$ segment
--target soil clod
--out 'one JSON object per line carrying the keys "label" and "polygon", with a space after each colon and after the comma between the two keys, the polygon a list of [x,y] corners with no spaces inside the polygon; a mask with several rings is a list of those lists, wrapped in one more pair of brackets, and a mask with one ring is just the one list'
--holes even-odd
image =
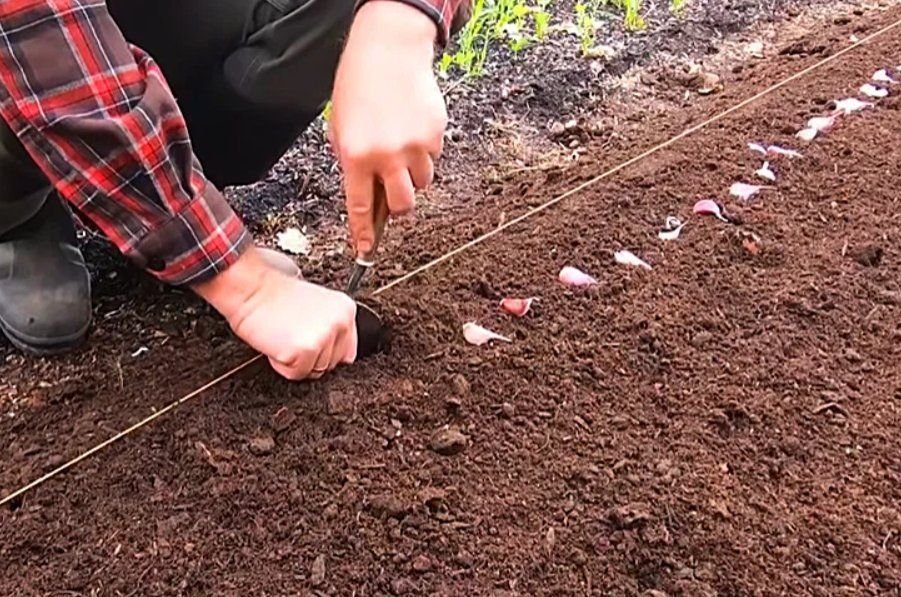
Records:
{"label": "soil clod", "polygon": [[422,554],[413,559],[412,568],[415,573],[422,574],[431,571],[433,567],[433,564],[430,558],[426,554]]}
{"label": "soil clod", "polygon": [[328,414],[333,416],[351,414],[354,410],[355,402],[353,396],[345,392],[338,390],[331,390],[326,397],[326,409]]}
{"label": "soil clod", "polygon": [[282,433],[291,427],[294,423],[296,419],[296,415],[287,407],[282,407],[272,415],[270,423],[273,429],[277,433]]}
{"label": "soil clod", "polygon": [[851,257],[859,264],[866,267],[878,267],[882,262],[884,251],[881,246],[873,244],[868,244],[850,251]]}
{"label": "soil clod", "polygon": [[367,505],[367,510],[374,516],[378,518],[390,518],[401,519],[408,513],[410,509],[407,503],[396,496],[389,494],[384,494],[371,497]]}
{"label": "soil clod", "polygon": [[437,431],[431,438],[429,444],[429,448],[436,453],[443,456],[453,456],[461,453],[468,447],[468,438],[457,429],[453,428],[448,428]]}
{"label": "soil clod", "polygon": [[466,397],[470,395],[471,391],[471,385],[464,375],[460,374],[453,375],[451,382],[452,386],[456,395],[460,397]]}
{"label": "soil clod", "polygon": [[267,434],[263,434],[255,437],[250,440],[248,444],[248,447],[251,453],[256,456],[263,456],[272,453],[275,447],[275,442],[273,437]]}
{"label": "soil clod", "polygon": [[310,582],[313,587],[320,587],[325,584],[326,568],[326,558],[324,554],[320,554],[312,563],[311,570]]}
{"label": "soil clod", "polygon": [[642,526],[652,519],[652,515],[647,504],[639,503],[632,503],[627,505],[611,508],[607,514],[607,519],[614,528],[621,530],[630,530]]}

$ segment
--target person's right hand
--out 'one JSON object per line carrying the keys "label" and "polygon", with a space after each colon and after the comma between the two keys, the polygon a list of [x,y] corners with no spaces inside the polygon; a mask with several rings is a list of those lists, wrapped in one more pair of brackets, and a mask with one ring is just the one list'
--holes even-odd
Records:
{"label": "person's right hand", "polygon": [[266,356],[274,370],[290,380],[316,379],[340,365],[354,362],[357,350],[356,303],[346,294],[315,285],[287,275],[276,269],[254,249],[250,249],[231,267],[210,280],[194,286],[193,290],[224,316],[236,334],[249,345]]}

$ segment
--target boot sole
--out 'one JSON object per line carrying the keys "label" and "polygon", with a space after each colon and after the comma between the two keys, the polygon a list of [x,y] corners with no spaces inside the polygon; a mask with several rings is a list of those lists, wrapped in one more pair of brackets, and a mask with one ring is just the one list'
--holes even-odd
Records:
{"label": "boot sole", "polygon": [[52,342],[37,342],[33,339],[24,338],[10,328],[0,318],[0,330],[15,348],[28,355],[40,357],[55,356],[69,352],[83,344],[87,337],[91,325],[90,321],[78,332],[69,336],[53,340]]}

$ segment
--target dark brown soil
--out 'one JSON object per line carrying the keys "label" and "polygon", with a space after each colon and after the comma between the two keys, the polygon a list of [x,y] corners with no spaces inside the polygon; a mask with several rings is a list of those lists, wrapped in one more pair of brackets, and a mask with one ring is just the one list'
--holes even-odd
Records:
{"label": "dark brown soil", "polygon": [[[322,384],[288,384],[261,366],[245,372],[0,511],[0,594],[269,595],[901,595],[901,464],[897,440],[901,417],[901,215],[897,182],[901,160],[901,91],[804,149],[804,160],[778,160],[779,184],[747,204],[728,201],[726,189],[761,166],[746,141],[793,144],[792,132],[834,99],[851,94],[878,68],[901,62],[901,28],[663,152],[377,299],[396,329],[393,353],[342,372]],[[193,302],[143,281],[146,303],[100,306],[101,345],[61,364],[50,359],[22,368],[20,357],[9,354],[0,383],[18,409],[0,423],[1,496],[250,356],[217,320]],[[514,176],[500,189],[446,215],[392,228],[386,252],[396,266],[379,269],[377,279],[389,279],[559,193],[848,44],[845,25],[829,25],[788,51],[732,75],[723,94],[684,112],[655,117],[592,149],[596,164]],[[667,214],[688,217],[695,199],[717,196],[742,225],[695,218],[677,241],[665,245],[655,237]],[[472,318],[513,338],[513,344],[479,348],[463,344],[460,326]],[[568,292],[555,281],[562,265],[577,265],[602,280],[594,290]],[[514,320],[497,312],[501,295],[540,296],[530,316]],[[614,265],[612,253],[630,248],[654,265],[650,272]],[[856,27],[859,37],[901,17],[895,8]],[[347,270],[338,256],[312,275],[337,283]]]}

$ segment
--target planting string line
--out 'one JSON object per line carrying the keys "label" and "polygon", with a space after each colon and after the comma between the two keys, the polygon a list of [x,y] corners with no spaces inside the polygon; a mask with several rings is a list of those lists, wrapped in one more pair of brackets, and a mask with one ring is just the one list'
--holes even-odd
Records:
{"label": "planting string line", "polygon": [[[373,292],[373,296],[381,294],[488,240],[510,228],[554,206],[568,198],[669,147],[681,140],[721,120],[816,70],[821,68],[863,45],[901,26],[901,19],[855,42],[851,45],[779,82],[717,115],[690,128],[662,143],[630,159],[538,206],[527,211],[521,215],[384,285]],[[264,355],[257,355],[121,432],[0,500],[0,507],[21,496],[132,433],[144,427],[162,416],[235,375],[262,359]]]}

